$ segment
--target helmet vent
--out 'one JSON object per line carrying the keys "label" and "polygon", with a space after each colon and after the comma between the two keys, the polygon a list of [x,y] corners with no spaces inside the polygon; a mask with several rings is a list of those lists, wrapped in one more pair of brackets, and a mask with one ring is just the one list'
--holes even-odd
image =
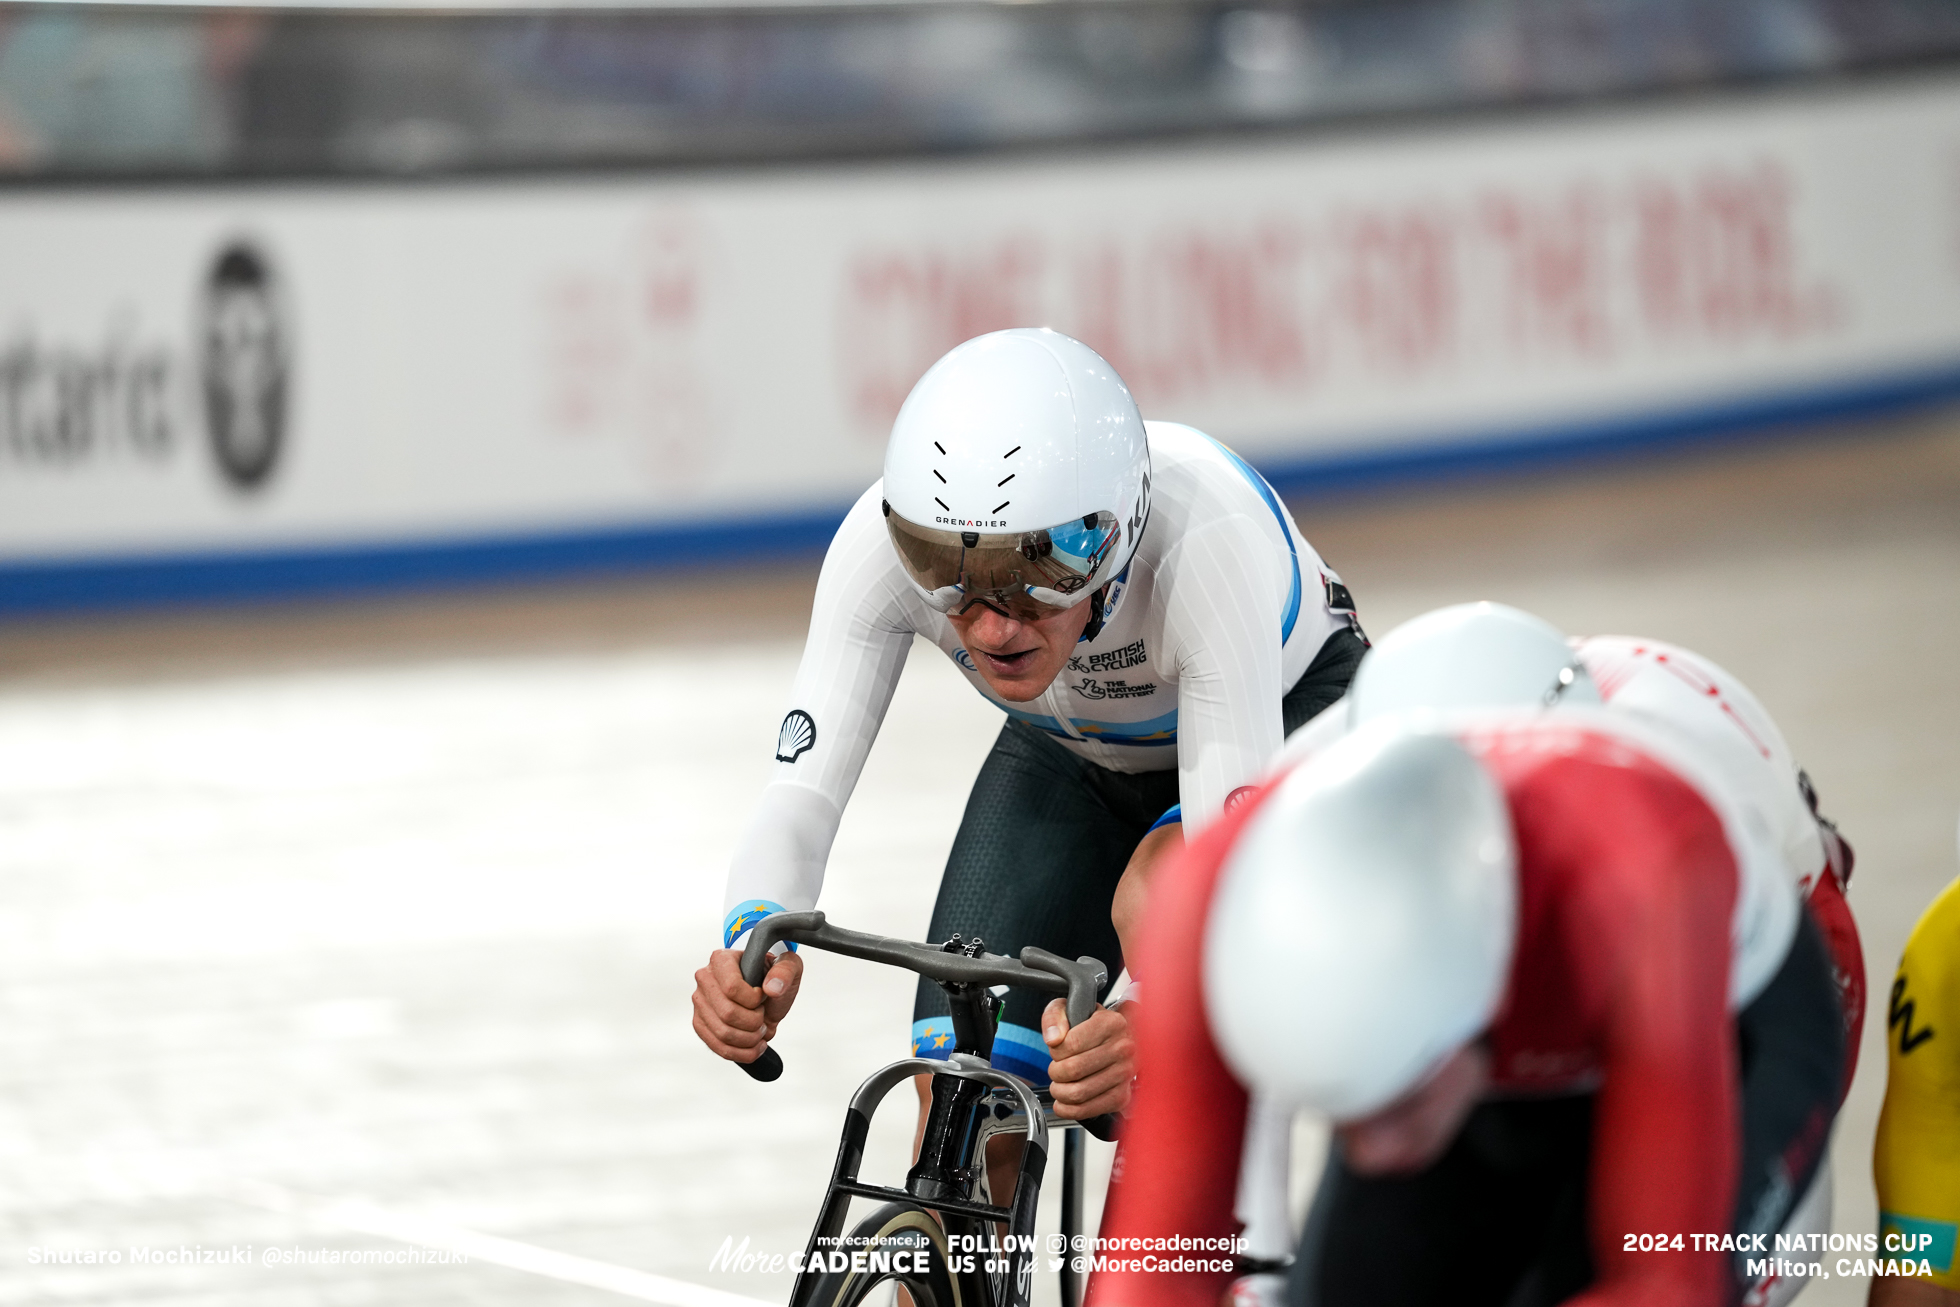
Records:
{"label": "helmet vent", "polygon": [[1012,502],[1011,501],[1004,501],[993,510],[990,511],[993,513],[999,513]]}
{"label": "helmet vent", "polygon": [[935,441],[933,446],[943,455],[947,454],[944,448],[939,442]]}
{"label": "helmet vent", "polygon": [[942,508],[949,512],[951,511],[949,506],[941,499],[935,497],[934,502],[938,503]]}
{"label": "helmet vent", "polygon": [[1006,484],[1013,479],[1016,474],[1011,474],[997,483],[997,488]]}
{"label": "helmet vent", "polygon": [[935,468],[933,472],[936,478],[943,484],[947,484],[947,479]]}
{"label": "helmet vent", "polygon": [[1024,447],[1018,445],[1004,454],[1003,459],[1010,457],[1021,450]]}

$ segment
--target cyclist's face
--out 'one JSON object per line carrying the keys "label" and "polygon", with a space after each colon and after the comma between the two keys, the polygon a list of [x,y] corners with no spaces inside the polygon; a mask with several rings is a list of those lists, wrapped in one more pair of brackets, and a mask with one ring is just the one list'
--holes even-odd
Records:
{"label": "cyclist's face", "polygon": [[1093,598],[1033,620],[1018,619],[978,601],[949,618],[978,671],[998,697],[1011,702],[1025,702],[1039,697],[1060,673],[1087,624],[1095,602]]}
{"label": "cyclist's face", "polygon": [[1424,1169],[1440,1157],[1456,1135],[1489,1081],[1489,1054],[1480,1042],[1460,1048],[1415,1090],[1371,1116],[1335,1127],[1347,1166],[1364,1176],[1406,1174]]}

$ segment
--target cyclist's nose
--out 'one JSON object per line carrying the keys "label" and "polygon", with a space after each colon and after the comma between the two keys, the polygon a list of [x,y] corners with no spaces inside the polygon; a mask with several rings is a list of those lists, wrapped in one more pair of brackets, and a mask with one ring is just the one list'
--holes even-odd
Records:
{"label": "cyclist's nose", "polygon": [[1003,651],[1023,633],[1024,624],[989,606],[976,604],[966,615],[969,620],[968,635],[979,643],[994,650]]}

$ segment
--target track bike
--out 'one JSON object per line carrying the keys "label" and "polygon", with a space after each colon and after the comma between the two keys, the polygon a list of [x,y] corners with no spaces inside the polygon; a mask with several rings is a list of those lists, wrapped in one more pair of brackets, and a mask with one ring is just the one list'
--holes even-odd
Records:
{"label": "track bike", "polygon": [[[947,1060],[908,1058],[881,1068],[861,1084],[847,1108],[838,1155],[792,1291],[789,1307],[855,1307],[881,1282],[896,1281],[908,1290],[916,1307],[1029,1307],[1036,1264],[1035,1215],[1051,1131],[1063,1132],[1062,1254],[1059,1267],[1063,1307],[1079,1305],[1083,1278],[1076,1268],[1084,1164],[1083,1129],[1112,1140],[1116,1120],[1108,1114],[1083,1123],[1057,1117],[1047,1090],[991,1066],[989,1059],[1006,986],[1064,996],[1071,1026],[1088,1019],[1109,976],[1094,957],[1070,961],[1036,947],[1023,948],[1018,959],[985,953],[983,940],[962,941],[958,935],[939,945],[870,935],[830,926],[821,911],[773,914],[754,927],[740,965],[745,982],[758,986],[768,971],[770,948],[784,941],[904,968],[935,981],[949,997],[955,1045]],[[924,1137],[903,1189],[865,1183],[858,1174],[872,1116],[891,1088],[920,1074],[933,1076]],[[1026,1135],[1013,1192],[1004,1206],[986,1191],[986,1145],[995,1135]],[[757,1080],[772,1081],[783,1071],[779,1053],[768,1048],[744,1069]],[[881,1199],[880,1206],[844,1232],[852,1198]]]}

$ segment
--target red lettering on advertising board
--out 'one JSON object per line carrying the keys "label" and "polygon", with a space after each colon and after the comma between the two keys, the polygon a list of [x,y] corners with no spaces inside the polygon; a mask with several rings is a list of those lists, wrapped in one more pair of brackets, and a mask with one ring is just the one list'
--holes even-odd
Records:
{"label": "red lettering on advertising board", "polygon": [[691,216],[663,213],[650,220],[643,228],[638,239],[639,307],[647,325],[653,330],[682,330],[692,325],[699,309],[701,272],[704,259],[701,236]]}
{"label": "red lettering on advertising board", "polygon": [[1375,204],[1344,203],[1325,212],[1273,213],[1132,231],[1092,231],[1052,245],[1026,232],[970,247],[872,248],[852,262],[841,303],[845,391],[868,436],[880,437],[913,383],[939,356],[966,338],[1003,327],[1046,324],[1075,335],[1108,357],[1150,411],[1214,395],[1302,397],[1327,383],[1398,383],[1466,368],[1599,368],[1660,349],[1794,339],[1840,325],[1839,291],[1804,266],[1796,237],[1797,194],[1785,167],[1761,160],[1665,175],[1581,176],[1538,186],[1493,184],[1453,200],[1439,196]]}
{"label": "red lettering on advertising board", "polygon": [[1162,403],[1223,382],[1249,380],[1281,385],[1305,378],[1309,363],[1297,281],[1303,241],[1289,225],[1273,223],[1248,233],[1222,234],[1183,229],[1145,242],[1139,250],[1112,239],[1088,248],[1072,261],[1075,301],[1067,320],[1081,323],[1083,339],[1108,357],[1139,395]]}
{"label": "red lettering on advertising board", "polygon": [[1036,280],[1044,262],[1038,241],[1017,235],[965,256],[940,252],[880,251],[859,256],[849,270],[840,340],[850,408],[880,437],[916,381],[937,359],[956,344],[986,332],[1042,322]]}
{"label": "red lettering on advertising board", "polygon": [[695,212],[683,206],[661,206],[630,228],[623,245],[597,251],[594,268],[552,274],[541,287],[544,420],[550,429],[582,438],[609,438],[627,449],[631,463],[650,484],[673,490],[687,490],[705,477],[720,448],[721,412],[706,368],[701,316],[714,301],[713,241]]}
{"label": "red lettering on advertising board", "polygon": [[625,347],[618,330],[617,287],[604,278],[567,273],[547,283],[542,294],[547,387],[545,416],[555,429],[582,434],[602,426],[608,419],[608,404],[624,361]]}
{"label": "red lettering on advertising board", "polygon": [[1792,188],[1782,167],[1766,162],[1741,171],[1708,170],[1689,182],[1648,177],[1633,186],[1635,226],[1634,271],[1645,327],[1658,337],[1698,336],[1733,339],[1753,334],[1793,336],[1816,324],[1830,312],[1829,298],[1798,289],[1798,262],[1791,224]]}
{"label": "red lettering on advertising board", "polygon": [[1594,356],[1607,354],[1612,346],[1608,245],[1609,208],[1595,186],[1580,184],[1551,199],[1534,199],[1512,192],[1487,193],[1479,204],[1480,229],[1501,249],[1505,271],[1502,314],[1512,343],[1525,354],[1547,349]]}
{"label": "red lettering on advertising board", "polygon": [[1454,231],[1446,213],[1424,208],[1398,212],[1389,210],[1363,211],[1336,221],[1335,251],[1341,265],[1334,278],[1338,328],[1352,334],[1365,359],[1396,371],[1421,371],[1452,349],[1456,333],[1456,283]]}

